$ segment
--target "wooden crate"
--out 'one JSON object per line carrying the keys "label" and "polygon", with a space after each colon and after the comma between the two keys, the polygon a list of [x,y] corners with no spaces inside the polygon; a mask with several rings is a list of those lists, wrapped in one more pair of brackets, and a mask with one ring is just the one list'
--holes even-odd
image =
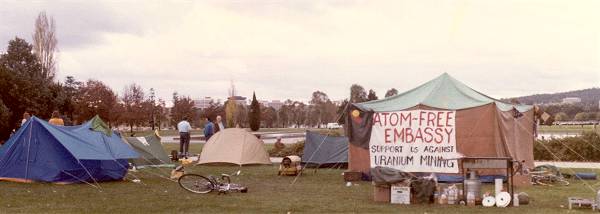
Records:
{"label": "wooden crate", "polygon": [[382,187],[374,186],[374,201],[377,202],[381,202],[390,203],[390,195],[391,197],[390,187]]}

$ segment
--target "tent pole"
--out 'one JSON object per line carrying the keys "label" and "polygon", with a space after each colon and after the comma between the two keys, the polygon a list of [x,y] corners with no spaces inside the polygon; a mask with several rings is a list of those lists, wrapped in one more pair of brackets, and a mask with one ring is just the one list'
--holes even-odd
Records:
{"label": "tent pole", "polygon": [[32,133],[32,129],[33,123],[30,124],[32,125],[28,127],[29,129],[28,143],[27,150],[26,166],[25,173],[25,179],[28,180],[29,164],[30,153],[30,149]]}

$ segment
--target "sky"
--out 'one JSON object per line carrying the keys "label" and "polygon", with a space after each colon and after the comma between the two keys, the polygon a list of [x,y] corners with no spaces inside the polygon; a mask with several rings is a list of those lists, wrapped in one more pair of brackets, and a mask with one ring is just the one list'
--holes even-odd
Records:
{"label": "sky", "polygon": [[376,91],[380,98],[392,87],[404,92],[446,72],[474,89],[496,98],[567,91],[600,86],[600,1],[508,0],[404,1],[400,0],[384,1],[290,1],[228,0],[214,1],[32,1],[0,0],[0,52],[5,52],[8,41],[18,36],[31,42],[35,18],[42,10],[55,19],[59,51],[57,79],[62,81],[68,75],[80,80],[95,79],[103,81],[120,95],[127,84],[136,83],[146,89],[155,88],[158,96],[169,100],[173,91],[195,98],[209,96],[224,99],[233,80],[239,95],[250,97],[254,90],[260,100],[309,100],[313,91],[319,90],[327,93],[333,101],[349,97],[349,87],[355,83]]}

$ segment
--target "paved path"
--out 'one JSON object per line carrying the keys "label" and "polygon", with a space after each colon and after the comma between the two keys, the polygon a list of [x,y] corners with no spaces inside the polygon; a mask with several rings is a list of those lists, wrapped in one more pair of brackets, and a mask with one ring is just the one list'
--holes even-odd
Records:
{"label": "paved path", "polygon": [[[161,137],[161,142],[164,143],[179,143],[179,141],[178,137],[172,136],[165,136]],[[295,143],[300,140],[304,140],[304,137],[291,137],[289,138],[282,138],[282,142],[285,144],[291,144]],[[267,144],[273,144],[276,142],[276,138],[271,138],[269,139],[263,139],[264,143]],[[202,140],[197,140],[193,139],[189,142],[192,143],[206,143],[206,141]],[[196,136],[199,137],[201,136]]]}

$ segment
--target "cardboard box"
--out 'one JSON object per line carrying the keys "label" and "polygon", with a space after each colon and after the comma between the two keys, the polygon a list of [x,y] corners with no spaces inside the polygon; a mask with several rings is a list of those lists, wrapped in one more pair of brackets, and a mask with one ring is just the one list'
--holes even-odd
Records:
{"label": "cardboard box", "polygon": [[357,181],[361,181],[362,179],[362,172],[361,172],[348,171],[344,172],[344,181],[349,182]]}
{"label": "cardboard box", "polygon": [[390,187],[382,187],[374,186],[374,201],[377,202],[384,202],[389,203],[390,201]]}
{"label": "cardboard box", "polygon": [[391,186],[390,195],[390,202],[393,204],[410,204],[411,195],[410,191],[410,187],[405,185],[393,185]]}

